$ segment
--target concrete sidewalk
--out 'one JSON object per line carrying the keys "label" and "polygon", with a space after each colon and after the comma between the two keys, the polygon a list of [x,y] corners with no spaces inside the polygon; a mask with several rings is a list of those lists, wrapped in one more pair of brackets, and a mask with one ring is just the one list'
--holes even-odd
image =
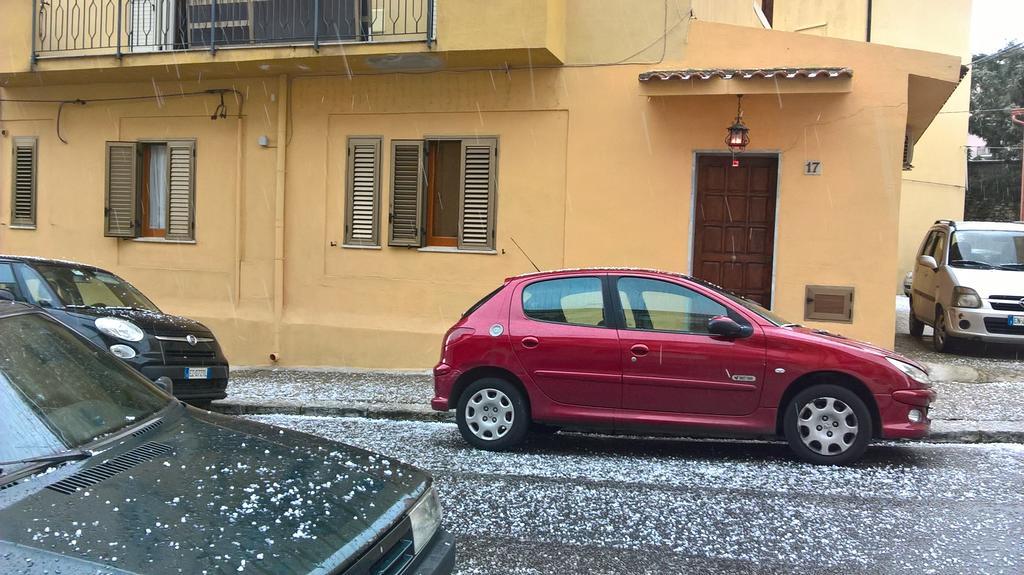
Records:
{"label": "concrete sidewalk", "polygon": [[[245,369],[233,371],[228,391],[230,398],[213,403],[212,409],[229,415],[268,414],[342,416],[429,421],[453,421],[453,414],[432,411],[428,404],[433,394],[432,377],[427,373],[313,369]],[[932,409],[933,427],[929,441],[958,442],[1009,442],[1024,443],[1024,382],[961,382],[948,380],[935,382],[938,398]]]}

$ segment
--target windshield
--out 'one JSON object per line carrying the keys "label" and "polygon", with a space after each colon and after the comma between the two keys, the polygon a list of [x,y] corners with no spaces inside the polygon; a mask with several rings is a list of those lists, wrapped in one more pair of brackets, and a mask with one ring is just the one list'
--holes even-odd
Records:
{"label": "windshield", "polygon": [[144,295],[132,285],[113,274],[99,270],[52,265],[35,265],[35,270],[39,272],[64,306],[71,307],[128,308],[152,311],[159,311],[157,307]]}
{"label": "windshield", "polygon": [[147,384],[143,378],[109,354],[85,341],[65,327],[41,315],[27,314],[0,319],[0,439],[0,461],[12,461],[44,456],[85,445],[98,437],[118,430],[152,415],[168,404],[169,399]]}
{"label": "windshield", "polygon": [[776,326],[793,325],[768,309],[751,300],[747,299],[709,282],[695,278],[689,279],[707,287],[722,295],[731,301],[758,315]]}
{"label": "windshield", "polygon": [[998,230],[967,230],[953,232],[949,261],[953,267],[971,267],[987,269],[994,268],[1017,270],[1024,270],[1024,231]]}

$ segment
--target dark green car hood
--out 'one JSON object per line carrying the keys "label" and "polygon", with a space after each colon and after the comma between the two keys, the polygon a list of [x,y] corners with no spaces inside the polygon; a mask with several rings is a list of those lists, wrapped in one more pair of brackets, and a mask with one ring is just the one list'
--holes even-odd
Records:
{"label": "dark green car hood", "polygon": [[[166,411],[157,426],[150,424],[85,461],[73,463],[0,490],[0,573],[86,573],[109,572],[150,573],[330,573],[350,564],[402,518],[430,483],[427,474],[379,455],[313,436],[175,405]],[[67,495],[52,489],[58,481],[90,475],[106,461],[133,450],[152,448],[154,443],[165,453],[137,464],[97,483]]]}

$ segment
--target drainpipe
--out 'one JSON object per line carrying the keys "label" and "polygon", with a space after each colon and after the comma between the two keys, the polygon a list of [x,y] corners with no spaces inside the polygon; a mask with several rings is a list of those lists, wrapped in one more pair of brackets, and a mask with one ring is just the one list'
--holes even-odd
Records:
{"label": "drainpipe", "polygon": [[289,88],[288,76],[284,74],[278,78],[277,147],[274,214],[275,214],[274,275],[274,334],[273,351],[270,355],[270,360],[276,363],[280,358],[280,335],[283,316],[284,294],[284,247],[285,241],[284,230],[286,178],[286,156]]}
{"label": "drainpipe", "polygon": [[873,0],[867,0],[867,8],[866,31],[866,42],[871,42],[872,34],[872,28],[873,6]]}
{"label": "drainpipe", "polygon": [[[1022,139],[1021,160],[1022,167],[1020,200],[1019,221],[1024,222],[1024,139]],[[1011,118],[1012,122],[1023,127],[1024,127],[1024,108],[1011,110]]]}

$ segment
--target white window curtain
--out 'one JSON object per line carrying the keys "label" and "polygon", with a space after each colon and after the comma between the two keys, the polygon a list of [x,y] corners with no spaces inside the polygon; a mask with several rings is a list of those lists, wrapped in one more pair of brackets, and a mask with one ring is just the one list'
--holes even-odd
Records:
{"label": "white window curtain", "polygon": [[149,207],[148,224],[149,229],[166,229],[168,200],[168,149],[166,145],[153,145],[149,147],[150,155],[149,177],[148,188],[148,203]]}

